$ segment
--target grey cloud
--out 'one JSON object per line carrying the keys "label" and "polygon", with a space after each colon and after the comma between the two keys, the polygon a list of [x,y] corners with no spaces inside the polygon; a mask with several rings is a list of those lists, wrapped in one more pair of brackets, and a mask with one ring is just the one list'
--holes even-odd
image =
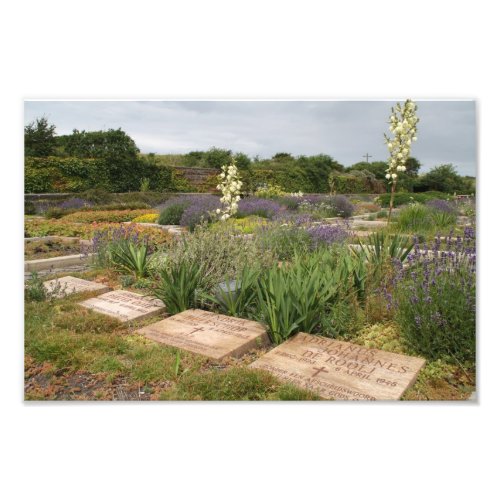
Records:
{"label": "grey cloud", "polygon": [[[205,150],[213,146],[241,151],[251,156],[269,157],[280,150],[297,155],[327,153],[346,166],[360,161],[365,153],[372,155],[372,161],[388,159],[383,137],[393,102],[387,101],[26,101],[25,106],[25,123],[43,115],[56,125],[58,134],[70,133],[74,129],[96,130],[120,127],[133,137],[141,151],[161,153],[185,153],[192,150]],[[413,145],[412,154],[423,163],[423,172],[441,163],[453,163],[461,174],[476,175],[476,114],[474,101],[417,101],[419,118],[419,140]]]}

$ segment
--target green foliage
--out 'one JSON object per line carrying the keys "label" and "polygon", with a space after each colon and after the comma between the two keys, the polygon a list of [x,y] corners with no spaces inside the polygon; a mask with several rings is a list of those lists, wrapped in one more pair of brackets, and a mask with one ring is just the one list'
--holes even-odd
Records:
{"label": "green foliage", "polygon": [[168,268],[160,270],[160,281],[158,287],[154,289],[154,295],[164,303],[169,314],[176,314],[195,306],[195,294],[201,283],[201,267],[196,263],[185,260],[177,264],[173,264]]}
{"label": "green foliage", "polygon": [[326,306],[335,295],[340,285],[339,274],[328,273],[323,270],[323,259],[325,254],[318,254],[303,260],[297,256],[291,264],[280,266],[276,265],[264,271],[259,278],[257,289],[257,309],[259,318],[262,318],[268,329],[271,340],[276,344],[283,342],[291,335],[299,331],[312,332],[320,324],[322,314]]}
{"label": "green foliage", "polygon": [[[193,232],[183,234],[181,239],[174,241],[168,249],[168,256],[165,258],[175,266],[185,260],[197,263],[202,269],[201,275],[202,279],[200,288],[205,292],[211,293],[216,285],[229,277],[235,279],[249,262],[253,263],[259,261],[264,266],[269,266],[275,258],[271,251],[262,252],[255,239],[243,238],[230,225],[222,225],[212,228],[204,224],[196,227]],[[159,270],[165,265],[162,258],[157,258],[156,266]]]}
{"label": "green foliage", "polygon": [[262,252],[267,252],[280,260],[286,260],[291,258],[297,253],[305,253],[309,250],[311,242],[311,237],[305,228],[294,225],[284,225],[277,223],[271,223],[264,226],[256,227],[255,238],[256,243]]}
{"label": "green foliage", "polygon": [[457,218],[456,214],[440,211],[424,205],[418,204],[412,204],[402,208],[397,217],[396,225],[400,231],[411,232],[424,232],[431,231],[435,229],[447,229],[452,227],[456,224]]}
{"label": "green foliage", "polygon": [[24,127],[24,139],[25,157],[46,157],[54,155],[56,151],[55,125],[49,125],[48,121],[46,117],[42,117]]}
{"label": "green foliage", "polygon": [[359,249],[353,249],[353,251],[361,255],[371,264],[378,268],[389,261],[395,259],[404,262],[414,246],[414,243],[410,237],[402,236],[398,234],[390,235],[381,232],[377,232],[369,235],[364,243],[358,239]]}
{"label": "green foliage", "polygon": [[143,243],[138,243],[128,240],[122,240],[117,244],[112,246],[110,250],[111,256],[111,261],[114,267],[121,272],[133,274],[136,279],[145,278],[149,273],[149,259],[147,253],[147,245]]}
{"label": "green foliage", "polygon": [[[394,207],[405,205],[411,203],[424,203],[433,199],[447,199],[450,197],[446,193],[433,191],[427,191],[429,192],[415,193],[399,192],[394,194]],[[383,207],[388,207],[390,199],[390,193],[385,193],[379,195],[376,199],[381,205]]]}
{"label": "green foliage", "polygon": [[163,225],[179,225],[182,216],[187,206],[187,203],[179,203],[168,206],[162,210],[158,218],[158,224]]}
{"label": "green foliage", "polygon": [[35,158],[29,157],[25,158],[25,193],[59,192],[81,192],[99,186],[108,190],[111,186],[104,163],[98,159],[68,158],[62,158],[51,156],[44,158]]}
{"label": "green foliage", "polygon": [[45,300],[47,296],[47,292],[43,284],[43,280],[41,280],[36,272],[31,272],[31,279],[27,281],[25,288],[25,300],[30,301],[35,301],[40,302]]}
{"label": "green foliage", "polygon": [[282,187],[276,184],[269,183],[271,184],[266,184],[258,187],[254,195],[261,198],[267,198],[282,197],[286,195],[286,191],[284,191]]}
{"label": "green foliage", "polygon": [[240,400],[255,401],[267,399],[282,400],[318,400],[318,396],[290,385],[284,385],[279,382],[268,372],[240,367],[234,367],[223,371],[213,370],[203,373],[188,373],[180,377],[178,384],[173,388],[162,393],[161,400],[200,400],[223,401],[236,401]]}
{"label": "green foliage", "polygon": [[138,154],[139,150],[132,138],[120,129],[114,130],[89,132],[85,131],[79,131],[75,129],[71,135],[58,137],[59,144],[63,146],[65,153],[72,157],[83,158],[93,158],[102,160],[105,165],[105,170],[113,191],[119,191],[136,190],[139,186],[140,178],[144,176],[144,166]]}
{"label": "green foliage", "polygon": [[256,285],[260,270],[256,267],[249,267],[245,266],[238,277],[234,282],[227,276],[223,283],[216,285],[213,295],[208,295],[205,297],[217,305],[224,314],[237,317],[248,316],[249,312],[254,308],[256,297]]}
{"label": "green foliage", "polygon": [[140,179],[140,191],[143,192],[148,192],[150,189],[150,179],[146,177]]}
{"label": "green foliage", "polygon": [[207,167],[216,169],[220,169],[224,165],[230,165],[232,158],[232,154],[231,150],[226,150],[213,147],[209,151],[205,153],[205,157],[204,160]]}
{"label": "green foliage", "polygon": [[399,284],[396,289],[397,307],[395,311],[395,318],[401,329],[401,337],[411,349],[431,360],[442,359],[446,361],[463,362],[475,360],[476,330],[475,297],[475,273],[471,273],[468,263],[465,262],[443,272],[431,272],[432,286],[419,286],[427,280],[425,266],[415,267],[413,274]]}
{"label": "green foliage", "polygon": [[421,192],[424,191],[439,191],[452,194],[453,193],[467,193],[469,185],[457,172],[455,167],[450,164],[437,166],[419,178],[415,185],[415,191]]}

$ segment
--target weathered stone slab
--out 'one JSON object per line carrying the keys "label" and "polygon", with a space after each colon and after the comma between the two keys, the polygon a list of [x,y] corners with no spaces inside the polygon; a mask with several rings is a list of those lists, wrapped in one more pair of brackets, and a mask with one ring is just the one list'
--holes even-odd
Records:
{"label": "weathered stone slab", "polygon": [[391,353],[379,350],[366,348],[349,343],[303,333],[299,334],[272,350],[251,364],[250,367],[267,370],[283,381],[316,393],[325,399],[352,400],[398,400],[407,388],[413,384],[419,371],[425,363],[424,359]]}
{"label": "weathered stone slab", "polygon": [[93,291],[96,292],[98,291],[102,293],[109,291],[109,287],[103,284],[78,278],[70,276],[66,276],[60,278],[47,281],[44,282],[44,286],[47,291],[57,297],[61,297],[76,293]]}
{"label": "weathered stone slab", "polygon": [[165,310],[165,306],[160,300],[124,290],[117,290],[80,302],[80,305],[101,313],[114,317],[124,322],[134,320],[141,319],[159,314]]}
{"label": "weathered stone slab", "polygon": [[220,360],[227,356],[238,357],[252,349],[269,344],[269,339],[264,326],[257,322],[218,314],[201,310],[191,309],[144,327],[137,332],[153,340],[211,358],[215,360]]}

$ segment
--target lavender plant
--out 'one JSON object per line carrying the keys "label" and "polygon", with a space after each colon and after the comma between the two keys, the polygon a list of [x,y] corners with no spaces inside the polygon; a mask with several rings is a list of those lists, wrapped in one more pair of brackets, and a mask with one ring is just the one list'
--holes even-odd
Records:
{"label": "lavender plant", "polygon": [[450,235],[443,241],[440,237],[436,237],[432,248],[422,247],[416,242],[413,251],[408,257],[409,266],[404,269],[401,262],[395,261],[396,271],[392,283],[393,295],[386,291],[389,306],[394,308],[395,318],[399,325],[403,339],[411,349],[431,360],[440,359],[458,362],[474,361],[476,337],[475,332],[476,310],[476,263],[475,230],[471,227],[466,227],[462,236],[454,238]]}
{"label": "lavender plant", "polygon": [[266,198],[250,197],[249,198],[245,198],[240,201],[238,206],[237,217],[245,217],[251,215],[255,215],[266,218],[271,219],[276,217],[287,209],[275,201]]}

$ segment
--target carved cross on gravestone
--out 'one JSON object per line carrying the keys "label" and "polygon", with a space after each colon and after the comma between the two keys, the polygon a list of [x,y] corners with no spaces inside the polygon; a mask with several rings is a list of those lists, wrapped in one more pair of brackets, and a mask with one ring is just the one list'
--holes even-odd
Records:
{"label": "carved cross on gravestone", "polygon": [[319,373],[323,372],[328,373],[328,370],[325,369],[325,367],[320,367],[322,368],[313,368],[313,372],[314,371],[316,372],[311,376],[313,377],[317,376]]}

